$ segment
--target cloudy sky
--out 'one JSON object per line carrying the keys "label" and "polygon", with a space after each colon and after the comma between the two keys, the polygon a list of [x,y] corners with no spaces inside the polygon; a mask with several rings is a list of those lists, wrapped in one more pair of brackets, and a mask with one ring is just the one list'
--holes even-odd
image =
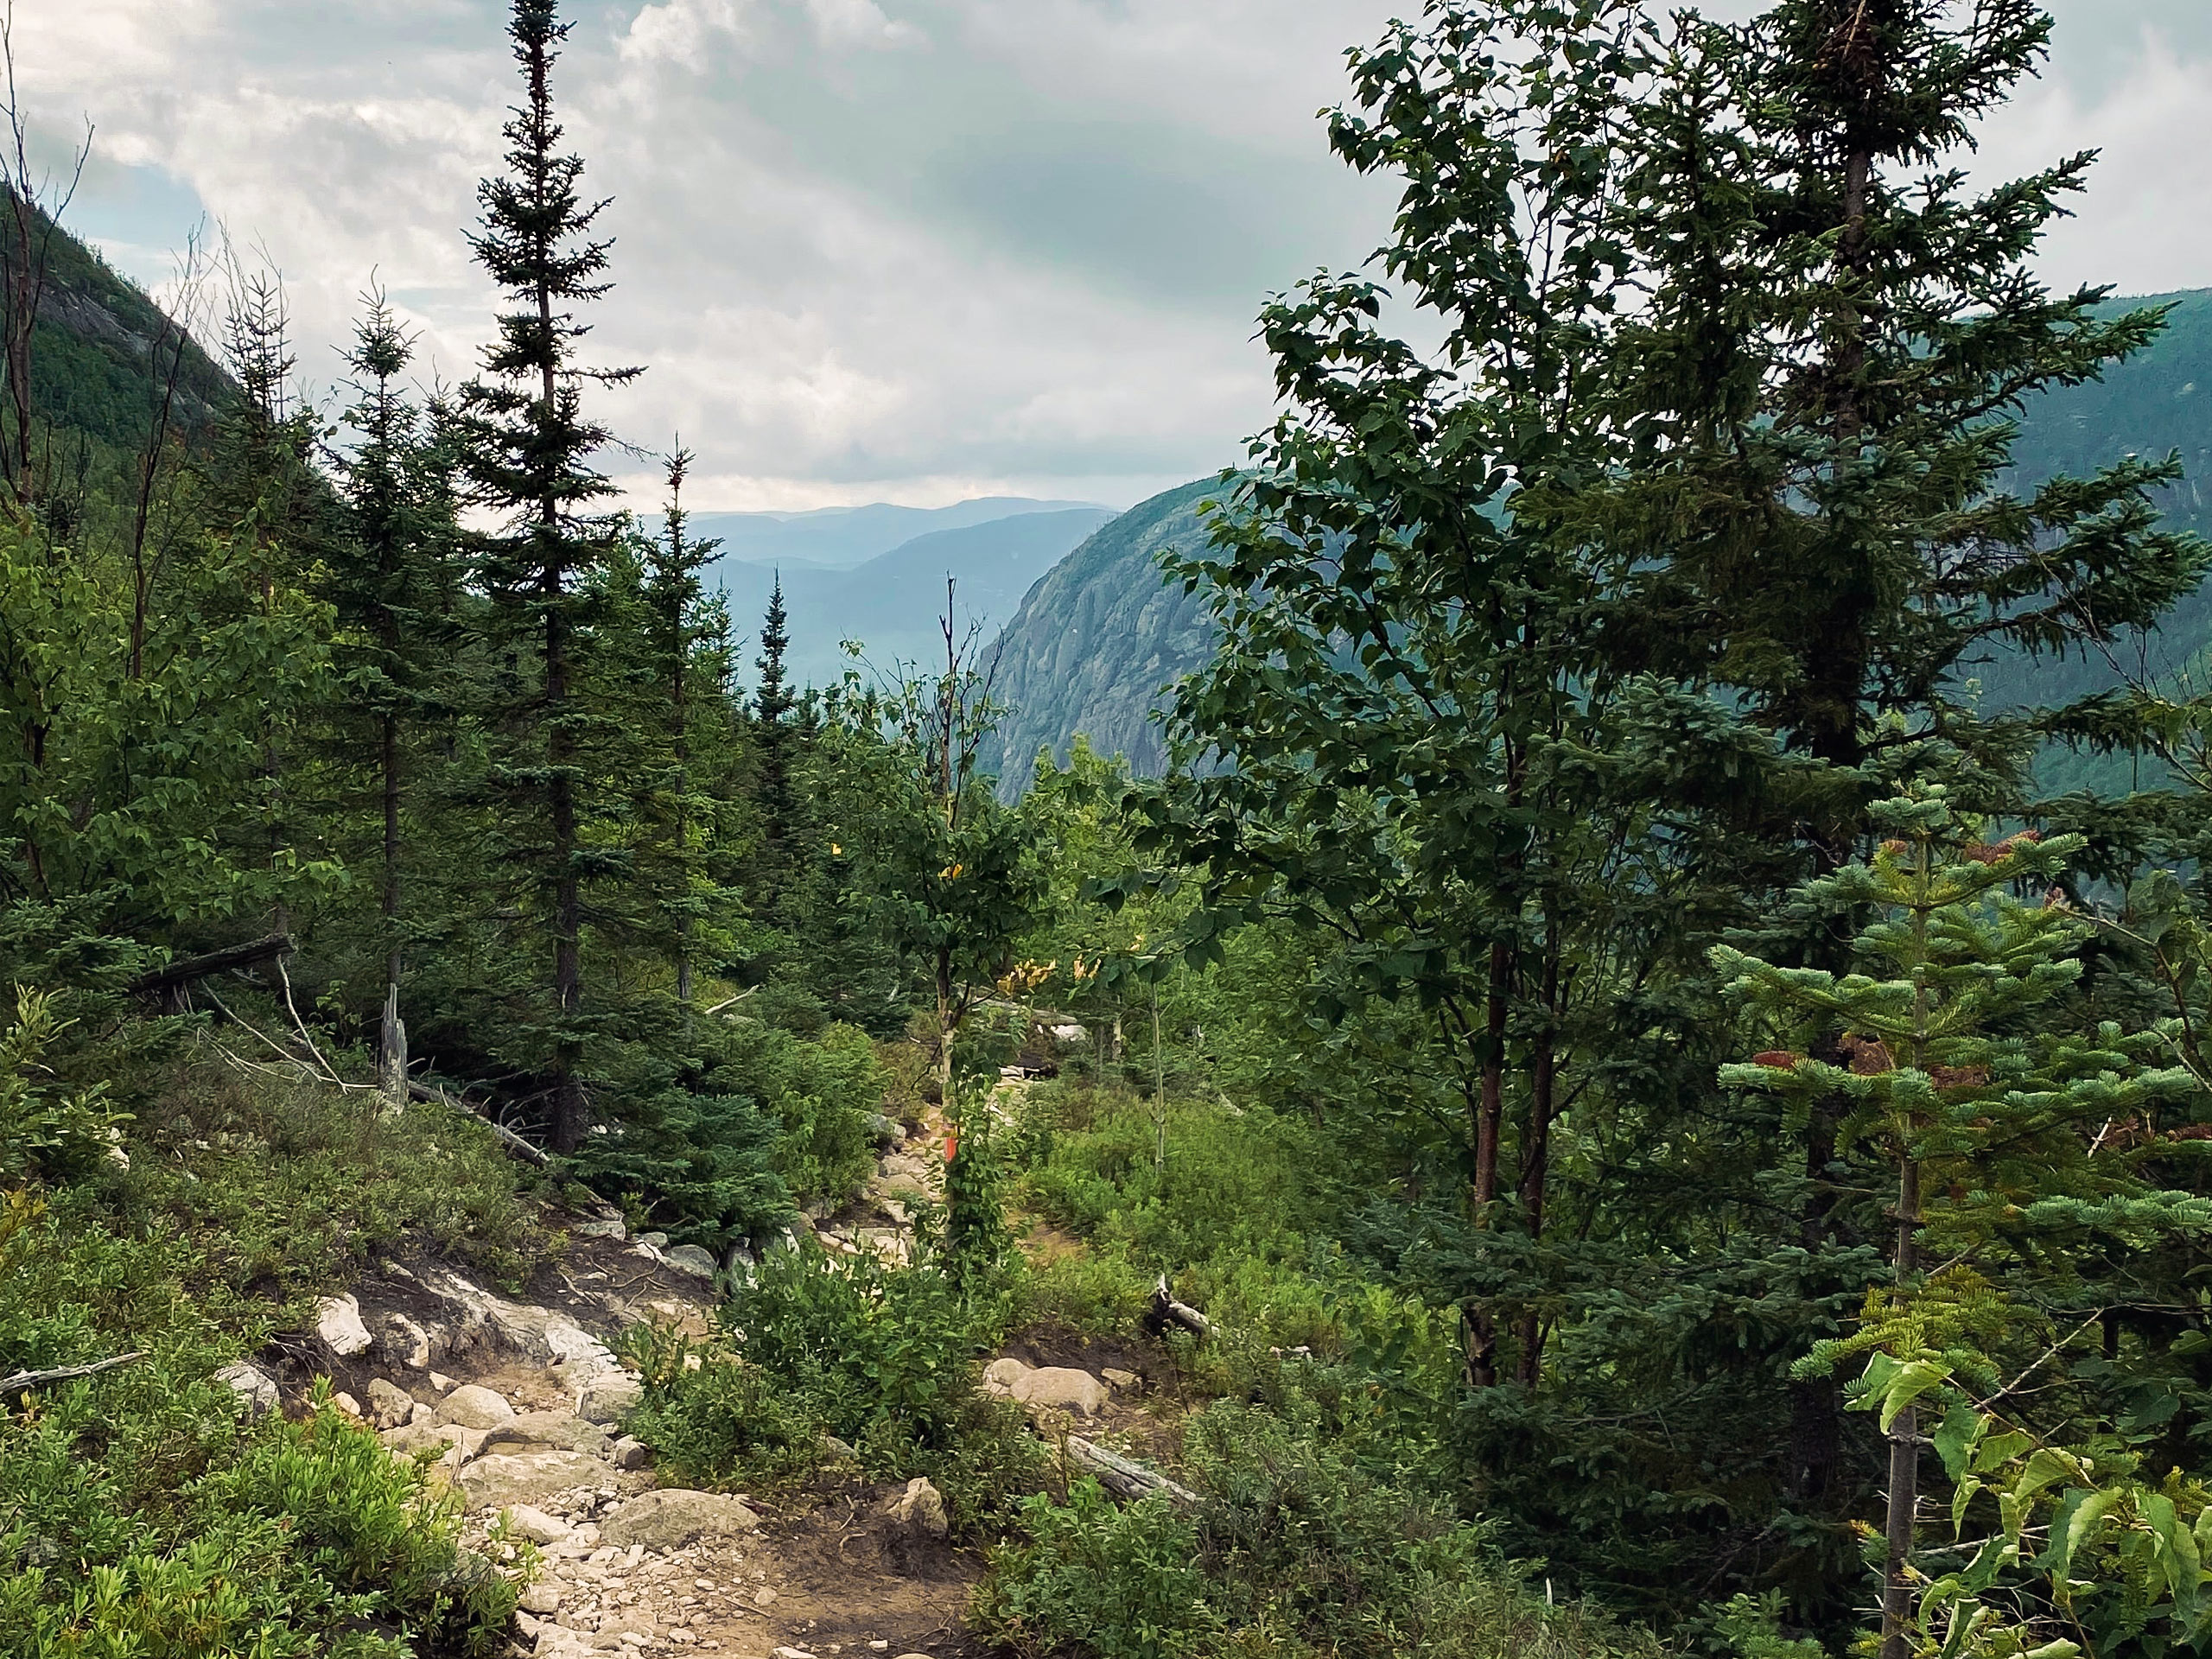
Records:
{"label": "cloudy sky", "polygon": [[[1260,297],[1319,266],[1357,264],[1382,237],[1389,200],[1331,161],[1314,111],[1340,96],[1344,47],[1370,39],[1408,0],[582,0],[556,91],[616,238],[617,291],[596,308],[600,360],[650,366],[607,410],[626,440],[658,451],[677,433],[701,454],[691,499],[700,509],[799,508],[884,499],[923,505],[1004,492],[1123,504],[1234,460],[1270,410],[1267,364],[1249,337]],[[216,221],[279,268],[290,294],[304,374],[327,385],[362,289],[380,280],[448,379],[468,373],[492,301],[461,238],[512,92],[501,0],[16,0],[16,48],[24,103],[51,145],[89,117],[97,148],[72,218],[125,270],[158,283],[194,225]],[[2107,159],[2079,218],[2052,237],[2044,266],[2053,279],[2110,281],[2137,293],[2212,283],[2212,10],[2203,0],[2054,0],[2060,22],[2051,72],[1986,135],[1986,164],[2020,171],[2067,149],[2101,146]]]}

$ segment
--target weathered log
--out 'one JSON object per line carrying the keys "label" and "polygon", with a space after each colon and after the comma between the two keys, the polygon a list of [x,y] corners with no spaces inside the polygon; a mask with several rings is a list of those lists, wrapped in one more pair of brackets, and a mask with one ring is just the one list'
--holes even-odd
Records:
{"label": "weathered log", "polygon": [[1071,1434],[1065,1441],[1068,1460],[1096,1478],[1105,1490],[1128,1502],[1157,1495],[1180,1507],[1194,1507],[1199,1501],[1197,1494],[1147,1465],[1099,1446],[1086,1439]]}
{"label": "weathered log", "polygon": [[549,1154],[521,1135],[491,1119],[483,1109],[465,1099],[411,1079],[406,1084],[410,1097],[444,1105],[473,1116],[484,1123],[509,1153],[536,1166],[545,1167],[549,1162]]}
{"label": "weathered log", "polygon": [[1179,1325],[1202,1339],[1220,1334],[1209,1319],[1196,1310],[1174,1300],[1166,1278],[1163,1274],[1158,1281],[1151,1307],[1146,1317],[1146,1324],[1156,1334],[1171,1323]]}
{"label": "weathered log", "polygon": [[75,1365],[18,1372],[0,1379],[0,1394],[12,1394],[21,1390],[49,1383],[79,1379],[96,1375],[146,1357],[148,1351],[136,1351],[100,1360]]}
{"label": "weathered log", "polygon": [[166,1013],[186,1012],[188,987],[195,981],[275,959],[291,950],[292,942],[289,933],[281,932],[194,957],[175,960],[132,981],[128,988],[135,994],[156,998]]}

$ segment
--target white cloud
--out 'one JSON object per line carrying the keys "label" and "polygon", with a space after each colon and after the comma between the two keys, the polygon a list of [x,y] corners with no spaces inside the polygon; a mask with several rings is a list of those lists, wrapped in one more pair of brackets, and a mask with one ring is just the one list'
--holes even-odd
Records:
{"label": "white cloud", "polygon": [[[592,356],[650,370],[604,406],[626,439],[658,448],[678,429],[698,453],[698,507],[799,506],[878,496],[919,501],[998,488],[1115,500],[1230,462],[1271,410],[1268,365],[1249,337],[1260,297],[1321,265],[1356,264],[1385,234],[1390,196],[1329,157],[1314,111],[1344,95],[1343,48],[1373,39],[1402,0],[575,0],[577,27],[556,82],[564,120],[609,208],[618,288],[593,316]],[[17,46],[29,99],[59,132],[83,109],[98,119],[108,168],[92,181],[79,217],[118,249],[180,243],[194,201],[270,252],[288,276],[306,365],[330,377],[359,290],[375,270],[451,378],[469,372],[494,303],[462,239],[514,86],[499,0],[41,0],[19,16]],[[2050,270],[2139,289],[2212,282],[2212,188],[2180,161],[2212,149],[2212,30],[2200,0],[2063,0],[2056,73],[1992,126],[1984,163],[2015,171],[2085,143],[2107,149],[2091,199],[2051,239]]]}

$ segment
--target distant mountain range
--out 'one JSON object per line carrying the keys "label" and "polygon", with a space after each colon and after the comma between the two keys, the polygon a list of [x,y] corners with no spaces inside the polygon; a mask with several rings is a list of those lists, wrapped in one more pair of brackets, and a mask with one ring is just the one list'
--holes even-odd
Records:
{"label": "distant mountain range", "polygon": [[941,508],[925,509],[884,504],[797,512],[699,512],[690,517],[692,535],[721,540],[724,560],[796,567],[804,564],[844,569],[862,564],[927,534],[967,529],[1020,516],[1084,509],[1112,514],[1095,503],[992,497],[969,499]]}
{"label": "distant mountain range", "polygon": [[[902,664],[927,667],[944,659],[941,625],[950,577],[955,627],[963,639],[974,624],[988,645],[1015,613],[1026,592],[1090,534],[1115,517],[1109,508],[997,499],[927,512],[886,506],[852,510],[849,518],[868,519],[837,529],[842,541],[818,532],[813,546],[861,547],[900,524],[920,520],[941,525],[846,568],[798,558],[733,557],[728,546],[709,575],[726,593],[740,637],[756,634],[779,574],[789,620],[788,670],[800,684],[830,684],[854,664],[841,642],[861,641],[868,669],[892,677]],[[698,535],[714,534],[716,515],[701,515],[692,522]],[[797,521],[825,533],[835,523],[823,514]],[[994,516],[944,526],[971,512],[989,510]],[[753,650],[741,655],[748,674]]]}
{"label": "distant mountain range", "polygon": [[[1197,506],[1221,489],[1211,477],[1156,496],[1101,527],[1030,590],[1002,636],[1001,690],[1015,709],[991,758],[1008,798],[1026,788],[1040,748],[1064,761],[1071,737],[1082,732],[1100,752],[1127,754],[1138,774],[1157,773],[1166,759],[1153,715],[1170,683],[1205,664],[1213,642],[1202,598],[1166,585],[1158,564],[1164,550],[1194,550],[1205,542]],[[2212,531],[2212,289],[2114,301],[2101,308],[2107,315],[2147,304],[2172,303],[2168,329],[2142,357],[2113,369],[2101,382],[2043,392],[2024,410],[2011,484],[2023,490],[2058,474],[2082,474],[2132,454],[2158,457],[2178,450],[2189,474],[2164,495],[2169,523],[2203,534]],[[2164,679],[2188,670],[2201,688],[2212,679],[2212,583],[2176,609],[2156,635],[2127,641],[2112,653],[2036,662],[2005,656],[1969,666],[1993,709],[2068,700],[2120,683],[2124,671]],[[2052,754],[2040,768],[2047,788],[2126,788],[2127,762]]]}

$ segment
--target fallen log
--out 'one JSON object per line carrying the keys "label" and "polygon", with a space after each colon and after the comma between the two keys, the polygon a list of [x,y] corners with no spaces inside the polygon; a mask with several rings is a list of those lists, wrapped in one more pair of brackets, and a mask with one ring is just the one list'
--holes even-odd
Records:
{"label": "fallen log", "polygon": [[465,1099],[410,1078],[406,1089],[412,1098],[445,1105],[474,1117],[486,1125],[510,1154],[540,1168],[548,1166],[550,1154],[519,1135],[491,1119],[483,1109]]}
{"label": "fallen log", "polygon": [[1179,1325],[1201,1339],[1219,1335],[1219,1331],[1206,1316],[1173,1299],[1166,1277],[1162,1275],[1157,1283],[1151,1307],[1144,1321],[1155,1336],[1171,1324]]}
{"label": "fallen log", "polygon": [[1112,1452],[1079,1436],[1070,1434],[1064,1442],[1068,1460],[1095,1478],[1107,1491],[1128,1502],[1159,1495],[1179,1507],[1194,1507],[1200,1502],[1197,1494],[1149,1466]]}
{"label": "fallen log", "polygon": [[133,994],[156,998],[165,1013],[184,1013],[188,1009],[188,987],[196,981],[277,958],[292,950],[290,935],[282,932],[197,956],[175,960],[132,981],[128,988]]}
{"label": "fallen log", "polygon": [[75,1365],[18,1372],[0,1379],[0,1394],[8,1394],[54,1382],[75,1380],[96,1375],[146,1357],[148,1351],[137,1351],[100,1360]]}

